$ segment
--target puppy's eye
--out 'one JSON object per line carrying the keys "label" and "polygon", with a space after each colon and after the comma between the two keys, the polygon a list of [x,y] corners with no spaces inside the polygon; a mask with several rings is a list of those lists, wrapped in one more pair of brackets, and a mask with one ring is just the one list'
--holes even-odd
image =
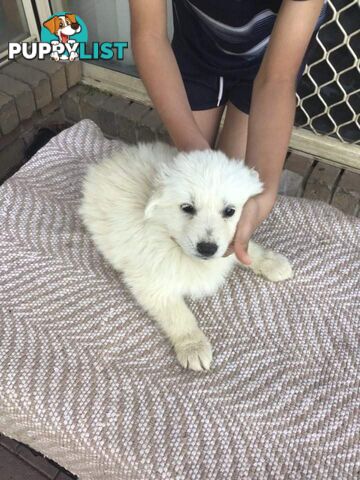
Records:
{"label": "puppy's eye", "polygon": [[64,26],[64,24],[62,23],[60,23],[60,28],[63,28]]}
{"label": "puppy's eye", "polygon": [[226,207],[223,212],[223,216],[225,217],[229,217],[233,216],[235,212],[235,208],[233,207]]}
{"label": "puppy's eye", "polygon": [[184,212],[193,215],[195,215],[196,211],[195,207],[193,205],[189,204],[182,204],[180,207]]}

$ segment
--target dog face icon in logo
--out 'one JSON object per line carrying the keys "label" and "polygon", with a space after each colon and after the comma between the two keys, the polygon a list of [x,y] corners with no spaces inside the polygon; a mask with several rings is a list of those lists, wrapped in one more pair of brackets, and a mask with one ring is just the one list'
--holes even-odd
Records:
{"label": "dog face icon in logo", "polygon": [[[48,41],[55,46],[62,44],[67,47],[68,47],[64,53],[60,55],[61,48],[51,54],[51,58],[56,61],[63,60],[68,60],[73,61],[78,58],[78,54],[76,51],[72,51],[70,46],[80,41],[83,41],[78,34],[82,32],[87,36],[87,30],[82,20],[75,14],[63,12],[63,13],[54,15],[42,24],[46,31],[43,27],[42,35],[42,40]],[[86,33],[82,31],[86,29]],[[51,39],[48,36],[50,33]],[[78,38],[71,38],[75,36]]]}

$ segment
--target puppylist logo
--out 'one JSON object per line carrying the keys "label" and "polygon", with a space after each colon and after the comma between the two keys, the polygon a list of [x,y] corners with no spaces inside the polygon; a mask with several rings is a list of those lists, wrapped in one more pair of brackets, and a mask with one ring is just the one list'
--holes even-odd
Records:
{"label": "puppylist logo", "polygon": [[78,15],[67,12],[60,12],[55,14],[43,23],[40,42],[24,43],[13,42],[8,44],[8,56],[9,60],[14,59],[18,54],[22,54],[24,58],[31,60],[36,58],[42,60],[49,56],[56,61],[73,61],[78,59],[83,60],[124,60],[124,52],[128,47],[128,42],[93,42],[90,47],[88,44],[88,30],[85,23]]}

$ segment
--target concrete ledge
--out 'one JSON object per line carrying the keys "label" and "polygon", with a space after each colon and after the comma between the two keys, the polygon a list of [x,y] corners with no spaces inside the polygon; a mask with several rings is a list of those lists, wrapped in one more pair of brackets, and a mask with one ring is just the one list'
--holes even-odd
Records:
{"label": "concrete ledge", "polygon": [[153,141],[158,138],[158,132],[162,129],[163,124],[159,115],[156,110],[152,109],[148,110],[142,118],[140,123],[138,127],[138,136],[144,141]]}
{"label": "concrete ledge", "polygon": [[13,97],[15,101],[18,114],[20,121],[28,119],[32,116],[35,111],[35,100],[32,91],[28,85],[23,82],[17,80],[8,76],[8,75],[1,74],[1,69],[0,71],[0,92],[5,93],[8,95]]}
{"label": "concrete ledge", "polygon": [[0,132],[4,135],[10,133],[13,129],[17,127],[19,123],[19,119],[16,107],[15,100],[10,96],[4,93],[0,93]]}
{"label": "concrete ledge", "polygon": [[23,58],[19,58],[17,61],[19,64],[30,67],[47,75],[49,79],[51,87],[52,98],[56,99],[66,92],[68,88],[67,83],[66,76],[65,67],[63,63],[57,62],[50,60],[40,60],[36,59],[32,60],[26,60]]}
{"label": "concrete ledge", "polygon": [[72,62],[66,62],[65,65],[65,69],[67,84],[68,88],[70,89],[81,81],[82,71],[82,62],[78,61],[74,61]]}
{"label": "concrete ledge", "polygon": [[117,97],[109,95],[105,100],[99,113],[99,119],[102,130],[109,136],[114,138],[121,137],[121,135],[124,130],[124,125],[122,121],[122,115],[125,110],[129,107],[130,101],[121,97]]}
{"label": "concrete ledge", "polygon": [[65,116],[70,122],[74,123],[78,122],[81,118],[81,98],[88,92],[88,88],[81,85],[71,88],[67,93],[62,96],[61,100],[61,104],[64,111]]}
{"label": "concrete ledge", "polygon": [[25,83],[32,89],[35,98],[36,108],[40,109],[48,104],[52,101],[52,96],[51,92],[50,81],[47,75],[29,66],[18,64],[20,63],[11,63],[3,68],[1,72],[7,75]]}
{"label": "concrete ledge", "polygon": [[108,137],[115,138],[119,138],[129,143],[134,143],[138,141],[153,141],[157,139],[171,144],[170,138],[165,129],[158,114],[152,107],[101,91],[91,87],[83,85],[79,85],[69,90],[62,98],[61,101],[64,111],[66,119],[72,122],[76,122],[81,119],[88,118],[94,121]]}
{"label": "concrete ledge", "polygon": [[119,121],[120,138],[129,143],[135,143],[142,140],[141,136],[139,134],[139,129],[141,126],[141,120],[149,110],[149,107],[140,103],[135,102],[131,102],[124,110],[117,115],[118,123]]}

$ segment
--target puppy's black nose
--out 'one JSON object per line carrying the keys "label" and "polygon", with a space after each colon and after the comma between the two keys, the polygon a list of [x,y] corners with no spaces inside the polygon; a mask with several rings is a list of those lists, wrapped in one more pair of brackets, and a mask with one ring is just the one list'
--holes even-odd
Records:
{"label": "puppy's black nose", "polygon": [[205,242],[199,242],[197,245],[197,251],[202,255],[208,257],[210,257],[215,254],[218,248],[218,247],[215,243]]}
{"label": "puppy's black nose", "polygon": [[77,30],[78,29],[80,25],[76,22],[75,22],[71,24],[71,27],[75,30]]}

